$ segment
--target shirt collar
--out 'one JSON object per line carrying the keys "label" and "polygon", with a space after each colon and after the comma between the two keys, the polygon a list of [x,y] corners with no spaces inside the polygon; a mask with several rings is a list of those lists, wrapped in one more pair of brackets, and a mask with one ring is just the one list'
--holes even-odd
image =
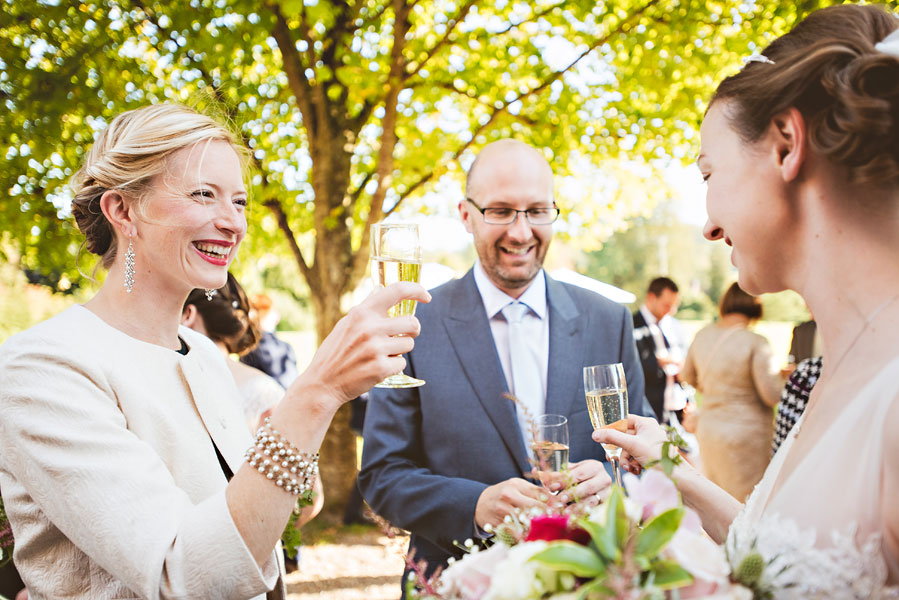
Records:
{"label": "shirt collar", "polygon": [[[474,264],[473,273],[475,282],[482,299],[488,318],[491,319],[506,306],[516,300],[498,288],[485,273],[479,259]],[[546,281],[542,268],[526,290],[517,300],[527,305],[541,319],[545,318],[547,305],[546,298]]]}
{"label": "shirt collar", "polygon": [[648,325],[658,325],[658,320],[644,304],[640,306],[640,311],[644,319]]}

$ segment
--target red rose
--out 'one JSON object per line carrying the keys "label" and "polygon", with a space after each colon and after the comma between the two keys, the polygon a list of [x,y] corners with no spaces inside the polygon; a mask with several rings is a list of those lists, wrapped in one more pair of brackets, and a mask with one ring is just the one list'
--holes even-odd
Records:
{"label": "red rose", "polygon": [[578,527],[569,527],[569,517],[565,515],[541,515],[532,519],[530,525],[530,529],[525,541],[544,540],[544,541],[567,540],[573,541],[581,545],[585,545],[589,544],[590,540],[589,534],[584,530]]}

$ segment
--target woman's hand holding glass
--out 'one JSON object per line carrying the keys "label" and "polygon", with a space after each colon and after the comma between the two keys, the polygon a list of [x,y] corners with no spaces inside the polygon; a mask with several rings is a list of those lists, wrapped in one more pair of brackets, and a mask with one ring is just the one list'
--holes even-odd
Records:
{"label": "woman's hand holding glass", "polygon": [[662,453],[662,444],[668,440],[666,431],[655,419],[629,414],[627,418],[627,432],[621,432],[611,428],[598,429],[593,432],[592,437],[594,441],[603,444],[612,444],[621,448],[620,464],[627,471],[638,475],[648,463],[660,460]]}
{"label": "woman's hand holding glass", "polygon": [[401,372],[407,363],[402,355],[412,350],[415,338],[420,332],[419,320],[411,315],[391,318],[389,311],[403,299],[427,303],[432,296],[418,283],[400,282],[375,291],[340,320],[318,349],[309,367],[297,380],[294,385],[320,390],[333,400],[334,408],[368,391],[377,383],[393,373]]}

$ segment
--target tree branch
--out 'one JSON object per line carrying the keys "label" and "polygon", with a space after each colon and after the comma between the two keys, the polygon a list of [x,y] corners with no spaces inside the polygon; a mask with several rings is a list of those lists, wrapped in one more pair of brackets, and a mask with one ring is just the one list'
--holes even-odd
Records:
{"label": "tree branch", "polygon": [[304,277],[311,287],[316,284],[314,283],[315,274],[306,261],[301,250],[296,241],[296,237],[291,228],[286,214],[279,200],[271,198],[264,201],[263,205],[270,209],[275,216],[279,227],[285,235],[289,246]]}
{"label": "tree branch", "polygon": [[567,2],[567,0],[562,0],[560,3],[552,5],[541,11],[532,15],[528,18],[516,23],[510,23],[507,28],[493,33],[491,35],[492,37],[504,35],[518,28],[527,23],[534,22],[545,16],[557,8],[564,6]]}
{"label": "tree branch", "polygon": [[[370,226],[381,219],[383,212],[383,203],[387,190],[391,186],[394,163],[393,152],[396,145],[397,98],[403,86],[404,74],[406,65],[403,55],[406,34],[410,29],[409,14],[410,7],[401,0],[394,0],[394,12],[395,12],[390,70],[387,83],[388,87],[384,102],[385,114],[382,120],[382,132],[381,143],[378,153],[377,171],[378,177],[377,187],[373,195],[366,225],[363,230],[360,248],[366,248],[369,242]],[[355,253],[351,268],[351,281],[359,280],[367,265],[367,252],[362,251]]]}
{"label": "tree branch", "polygon": [[363,19],[363,21],[359,26],[354,25],[349,31],[353,33],[370,25],[378,21],[383,15],[390,4],[390,1],[385,1],[374,13],[367,18]]}
{"label": "tree branch", "polygon": [[441,39],[437,41],[427,53],[426,57],[420,62],[410,71],[405,72],[404,80],[407,80],[417,75],[438,51],[449,42],[451,36],[458,24],[463,21],[473,6],[477,4],[478,0],[467,0],[464,5],[457,10],[456,16],[449,20],[449,26]]}
{"label": "tree branch", "polygon": [[355,204],[358,200],[367,184],[371,179],[374,173],[373,170],[366,173],[361,183],[357,187],[350,195],[351,200],[351,204]]}
{"label": "tree branch", "polygon": [[305,73],[305,69],[287,23],[278,6],[271,4],[270,9],[276,17],[276,21],[272,34],[276,41],[282,56],[282,66],[290,88],[296,99],[302,115],[304,124],[308,131],[310,139],[314,138],[318,131],[318,120],[313,107],[311,87]]}

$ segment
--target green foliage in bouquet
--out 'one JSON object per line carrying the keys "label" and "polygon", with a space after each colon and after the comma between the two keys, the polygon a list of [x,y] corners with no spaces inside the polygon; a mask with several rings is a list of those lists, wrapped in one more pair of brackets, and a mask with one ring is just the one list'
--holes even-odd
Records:
{"label": "green foliage in bouquet", "polygon": [[0,496],[0,567],[5,566],[12,558],[14,543],[13,535],[9,521],[6,514],[2,498]]}
{"label": "green foliage in bouquet", "polygon": [[315,494],[310,488],[298,497],[297,503],[281,536],[282,545],[288,558],[292,559],[296,557],[298,547],[302,545],[302,535],[300,529],[296,527],[296,522],[300,515],[303,508],[312,505],[314,501]]}
{"label": "green foliage in bouquet", "polygon": [[682,587],[692,582],[692,576],[674,561],[661,557],[660,553],[676,534],[684,515],[684,508],[678,507],[664,511],[639,526],[626,515],[623,490],[615,487],[606,504],[606,517],[604,525],[586,518],[578,519],[575,524],[590,535],[590,544],[583,545],[570,541],[557,541],[531,558],[562,575],[568,574],[590,581],[579,588],[579,598],[585,599],[615,597],[633,589],[664,590]]}

